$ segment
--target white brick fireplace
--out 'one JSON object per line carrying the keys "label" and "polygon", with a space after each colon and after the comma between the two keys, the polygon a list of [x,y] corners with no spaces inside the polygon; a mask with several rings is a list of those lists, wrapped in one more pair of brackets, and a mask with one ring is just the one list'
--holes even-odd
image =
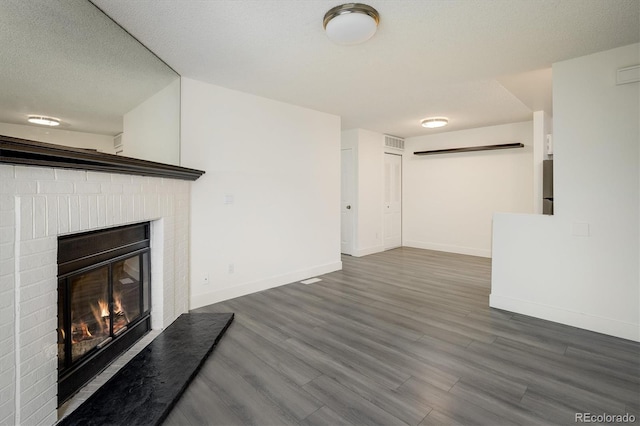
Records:
{"label": "white brick fireplace", "polygon": [[152,329],[159,329],[167,326],[181,314],[188,311],[190,181],[56,168],[0,164],[0,425],[51,425],[57,421],[57,236],[61,235],[151,220],[152,304]]}

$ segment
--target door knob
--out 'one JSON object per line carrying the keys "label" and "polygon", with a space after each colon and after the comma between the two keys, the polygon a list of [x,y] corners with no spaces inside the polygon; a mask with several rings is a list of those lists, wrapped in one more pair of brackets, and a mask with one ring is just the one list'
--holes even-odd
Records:
{"label": "door knob", "polygon": [[346,209],[351,209],[351,207],[352,206],[348,205],[347,204]]}

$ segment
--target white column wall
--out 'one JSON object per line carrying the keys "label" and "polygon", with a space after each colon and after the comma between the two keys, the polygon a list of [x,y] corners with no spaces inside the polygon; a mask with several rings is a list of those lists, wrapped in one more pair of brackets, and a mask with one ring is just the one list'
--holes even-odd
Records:
{"label": "white column wall", "polygon": [[358,129],[358,185],[357,189],[359,210],[357,227],[358,231],[357,246],[355,256],[362,256],[383,251],[383,207],[384,173],[384,135],[363,129]]}
{"label": "white column wall", "polygon": [[129,157],[175,165],[180,165],[180,79],[176,77],[176,80],[134,108],[123,116],[122,155]]}

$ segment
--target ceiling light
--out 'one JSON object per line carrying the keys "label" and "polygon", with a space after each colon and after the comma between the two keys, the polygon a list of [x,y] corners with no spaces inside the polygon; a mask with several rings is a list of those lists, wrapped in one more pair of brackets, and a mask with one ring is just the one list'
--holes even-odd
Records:
{"label": "ceiling light", "polygon": [[427,118],[422,120],[421,123],[422,126],[428,128],[437,128],[445,126],[448,124],[448,119],[443,117],[438,117],[436,118]]}
{"label": "ceiling light", "polygon": [[44,116],[34,115],[29,115],[27,121],[34,124],[35,124],[47,126],[56,126],[60,125],[60,120],[56,118]]}
{"label": "ceiling light", "polygon": [[344,45],[352,45],[361,43],[369,39],[375,34],[379,20],[379,14],[373,7],[359,3],[349,3],[334,7],[327,12],[324,17],[323,25],[329,39],[336,43]]}

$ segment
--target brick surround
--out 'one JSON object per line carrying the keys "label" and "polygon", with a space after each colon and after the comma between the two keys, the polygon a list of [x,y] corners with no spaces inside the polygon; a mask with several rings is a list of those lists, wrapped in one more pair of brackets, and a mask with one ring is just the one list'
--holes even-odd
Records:
{"label": "brick surround", "polygon": [[64,169],[0,164],[0,424],[51,425],[57,421],[56,399],[57,391],[57,236],[143,221],[151,221],[152,277],[152,329],[165,328],[181,314],[188,311],[190,186],[188,181]]}

